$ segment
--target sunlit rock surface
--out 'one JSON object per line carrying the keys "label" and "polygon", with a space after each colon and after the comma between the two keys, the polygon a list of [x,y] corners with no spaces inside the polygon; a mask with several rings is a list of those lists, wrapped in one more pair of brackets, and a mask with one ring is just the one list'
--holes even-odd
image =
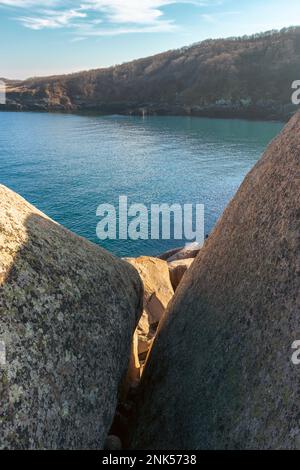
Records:
{"label": "sunlit rock surface", "polygon": [[140,316],[142,305],[142,286],[136,271],[125,262],[117,259],[99,247],[71,233],[54,222],[7,188],[0,186],[0,343],[5,346],[5,360],[0,363],[0,448],[19,449],[102,448],[112,421],[117,401],[118,387],[128,367],[131,339]]}
{"label": "sunlit rock surface", "polygon": [[166,261],[161,260],[157,258],[143,256],[138,258],[125,258],[138,271],[144,286],[144,299],[143,303],[144,307],[142,315],[137,328],[138,340],[138,351],[139,355],[147,353],[151,345],[156,333],[158,325],[168,305],[174,294],[173,288],[171,284],[168,265]]}

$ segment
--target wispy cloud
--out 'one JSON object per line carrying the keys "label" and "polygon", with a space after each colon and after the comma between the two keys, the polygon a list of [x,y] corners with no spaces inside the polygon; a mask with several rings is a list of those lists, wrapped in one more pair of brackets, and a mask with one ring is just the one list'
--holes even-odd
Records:
{"label": "wispy cloud", "polygon": [[53,11],[44,11],[43,16],[39,17],[26,17],[26,16],[17,18],[23,23],[23,25],[34,30],[38,30],[46,28],[52,29],[57,28],[65,27],[70,25],[74,19],[82,18],[86,18],[87,14],[82,11],[78,10],[70,10],[61,12]]}
{"label": "wispy cloud", "polygon": [[44,1],[38,0],[0,0],[0,6],[13,7],[16,11],[24,10],[17,18],[25,27],[34,30],[61,28],[69,28],[81,39],[92,36],[103,36],[145,32],[153,33],[160,32],[173,32],[177,27],[175,20],[166,16],[165,7],[176,4],[188,4],[196,6],[202,6],[213,3],[203,0],[83,0],[79,1],[59,0],[48,0]]}
{"label": "wispy cloud", "polygon": [[43,1],[39,0],[1,0],[0,2],[0,6],[18,7],[23,8],[47,5],[54,5],[59,3],[59,0],[47,0]]}

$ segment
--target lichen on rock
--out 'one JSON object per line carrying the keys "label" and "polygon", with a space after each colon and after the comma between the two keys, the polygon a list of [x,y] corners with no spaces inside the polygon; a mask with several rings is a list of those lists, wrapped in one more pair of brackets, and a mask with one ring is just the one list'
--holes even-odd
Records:
{"label": "lichen on rock", "polygon": [[0,366],[0,393],[1,409],[0,448],[17,449],[63,449],[102,448],[114,416],[119,386],[128,367],[131,339],[142,311],[142,284],[135,270],[126,263],[86,240],[73,234],[53,221],[6,187],[0,185],[0,341],[5,344],[6,364]]}
{"label": "lichen on rock", "polygon": [[299,419],[299,401],[300,379],[299,369],[291,361],[291,344],[300,337],[300,114],[298,113],[269,147],[262,158],[246,178],[181,283],[162,321],[144,371],[138,399],[138,411],[131,446],[140,449],[295,449],[299,447],[300,424]]}

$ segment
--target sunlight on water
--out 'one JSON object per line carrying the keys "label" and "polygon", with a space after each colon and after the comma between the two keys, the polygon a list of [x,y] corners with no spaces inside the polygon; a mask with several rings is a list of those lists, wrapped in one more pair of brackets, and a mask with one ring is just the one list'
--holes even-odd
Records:
{"label": "sunlight on water", "polygon": [[[57,221],[78,234],[98,243],[96,236],[96,208],[103,203],[118,204],[119,195],[127,195],[130,204],[136,202],[148,205],[152,203],[183,203],[205,204],[206,233],[210,232],[229,200],[233,196],[246,174],[259,158],[268,143],[282,129],[282,123],[250,122],[239,120],[221,120],[181,117],[154,117],[148,118],[113,116],[105,117],[52,114],[18,113],[0,113],[0,182],[10,187]],[[176,240],[116,241],[101,242],[102,246],[119,255],[126,256],[136,256],[141,254],[154,255],[182,244]]]}

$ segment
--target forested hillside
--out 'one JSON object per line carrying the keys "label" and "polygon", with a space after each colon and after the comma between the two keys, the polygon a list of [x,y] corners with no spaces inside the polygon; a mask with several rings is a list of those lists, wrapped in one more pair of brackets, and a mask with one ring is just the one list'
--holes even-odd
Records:
{"label": "forested hillside", "polygon": [[104,69],[99,69],[67,75],[28,79],[22,82],[8,82],[7,109],[57,111],[85,111],[101,113],[150,114],[176,114],[250,117],[271,119],[276,118],[288,118],[296,109],[291,104],[291,85],[294,80],[300,79],[300,26],[277,31],[272,31],[257,35],[226,39],[208,40],[178,50],[174,50],[124,64]]}

